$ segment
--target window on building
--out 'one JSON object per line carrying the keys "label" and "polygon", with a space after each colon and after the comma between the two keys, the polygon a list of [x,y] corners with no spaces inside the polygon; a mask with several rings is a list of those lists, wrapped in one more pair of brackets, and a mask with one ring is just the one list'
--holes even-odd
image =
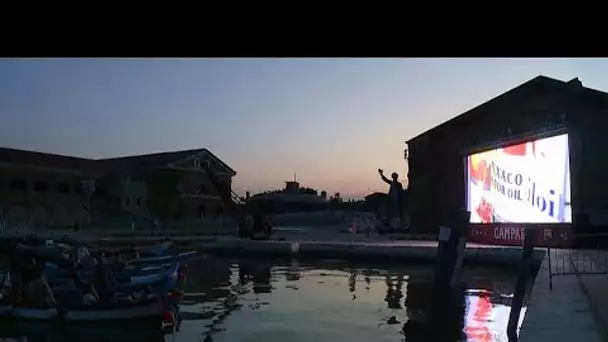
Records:
{"label": "window on building", "polygon": [[106,190],[105,187],[98,185],[96,185],[95,190],[95,194],[102,196],[104,196],[106,194]]}
{"label": "window on building", "polygon": [[56,192],[59,193],[65,194],[69,193],[69,188],[67,184],[63,183],[58,183],[56,186]]}
{"label": "window on building", "polygon": [[176,217],[177,220],[181,220],[187,213],[185,205],[180,203],[178,206],[175,217]]}
{"label": "window on building", "polygon": [[45,193],[48,192],[49,188],[49,184],[47,182],[37,181],[39,182],[35,182],[33,188],[35,192]]}
{"label": "window on building", "polygon": [[12,191],[27,191],[27,184],[25,180],[24,180],[19,179],[11,181],[10,187]]}
{"label": "window on building", "polygon": [[74,193],[77,194],[82,194],[83,192],[83,185],[80,183],[78,183],[74,188]]}
{"label": "window on building", "polygon": [[137,198],[136,203],[137,207],[140,207],[141,205],[141,199],[139,198]]}
{"label": "window on building", "polygon": [[195,169],[199,169],[201,168],[200,159],[198,158],[194,158],[194,167]]}
{"label": "window on building", "polygon": [[130,205],[130,201],[128,197],[127,197],[124,199],[125,205],[126,206],[128,207]]}

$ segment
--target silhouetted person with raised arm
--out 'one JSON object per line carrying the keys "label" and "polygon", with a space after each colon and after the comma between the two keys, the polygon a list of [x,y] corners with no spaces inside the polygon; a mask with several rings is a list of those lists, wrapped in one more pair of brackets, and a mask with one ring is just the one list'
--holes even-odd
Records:
{"label": "silhouetted person with raised arm", "polygon": [[377,169],[383,181],[390,185],[388,194],[389,196],[389,223],[394,217],[400,218],[401,210],[401,197],[403,192],[403,188],[402,184],[398,181],[398,174],[394,172],[391,175],[392,180],[390,180],[384,176],[382,169]]}

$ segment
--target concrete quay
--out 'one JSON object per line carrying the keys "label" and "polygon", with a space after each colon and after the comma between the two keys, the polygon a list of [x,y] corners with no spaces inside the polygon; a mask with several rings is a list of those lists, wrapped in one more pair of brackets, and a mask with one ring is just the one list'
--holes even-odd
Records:
{"label": "concrete quay", "polygon": [[[277,227],[273,236],[274,240],[257,241],[230,236],[193,234],[193,232],[165,232],[172,234],[155,235],[137,232],[101,230],[65,231],[38,230],[33,233],[40,238],[49,239],[67,238],[87,244],[110,245],[134,244],[141,245],[158,243],[168,238],[179,244],[191,244],[211,253],[229,255],[267,255],[289,257],[295,256],[302,257],[393,260],[430,263],[434,263],[437,252],[437,241],[429,241],[437,236],[423,236],[408,234],[399,237],[416,240],[395,240],[395,236],[373,234],[368,237],[363,234],[345,234],[333,229],[311,229],[288,227]],[[464,263],[471,264],[498,265],[516,267],[521,256],[521,249],[517,247],[494,246],[468,243]],[[22,231],[4,232],[3,236],[21,236],[29,233]],[[540,264],[542,258],[537,258],[537,263]]]}
{"label": "concrete quay", "polygon": [[36,231],[13,231],[3,232],[0,237],[11,238],[24,236],[32,234],[41,239],[61,240],[65,238],[87,244],[145,244],[155,244],[169,239],[178,243],[198,243],[217,239],[218,237],[230,239],[235,237],[229,236],[225,237],[208,234],[194,234],[191,232],[166,232],[154,234],[143,232],[138,232],[102,230],[97,230],[93,231],[89,230],[75,232],[67,230],[38,230]]}
{"label": "concrete quay", "polygon": [[557,259],[568,260],[563,265],[571,268],[561,271],[567,274],[552,277],[552,291],[549,286],[549,259],[544,257],[530,293],[525,315],[519,332],[519,342],[562,341],[574,341],[597,342],[605,341],[604,335],[605,325],[601,318],[602,310],[604,315],[608,315],[608,292],[608,274],[587,275],[583,276],[579,274],[575,264],[570,262],[572,251],[564,250],[553,250],[552,255],[553,262]]}
{"label": "concrete quay", "polygon": [[[40,238],[49,239],[58,239],[65,238],[90,244],[150,244],[157,243],[166,239],[170,239],[179,243],[198,243],[219,240],[233,240],[238,239],[235,232],[231,230],[211,231],[203,231],[199,229],[168,231],[133,231],[122,229],[85,229],[80,231],[66,230],[55,230],[40,229],[36,230],[4,230],[0,235],[6,237],[15,237],[33,234]],[[397,241],[419,240],[432,241],[437,239],[437,235],[429,235],[396,233],[382,235],[372,234],[368,236],[361,234],[342,233],[338,227],[285,227],[275,227],[271,240],[304,241],[319,241],[344,243],[349,241],[391,243]]]}
{"label": "concrete quay", "polygon": [[[201,250],[207,252],[219,255],[247,255],[252,256],[307,257],[337,259],[392,260],[403,262],[417,262],[434,263],[437,255],[437,241],[307,241],[262,241],[229,239],[219,239],[201,244]],[[517,267],[521,256],[521,249],[516,247],[493,246],[468,243],[465,253],[464,264],[478,264]],[[535,255],[535,260],[539,266],[542,260],[543,252],[539,250]]]}

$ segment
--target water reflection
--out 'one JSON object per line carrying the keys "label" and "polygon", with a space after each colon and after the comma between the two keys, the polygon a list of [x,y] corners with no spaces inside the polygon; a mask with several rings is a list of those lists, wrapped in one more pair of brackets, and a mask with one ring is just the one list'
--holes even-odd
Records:
{"label": "water reflection", "polygon": [[[248,260],[209,258],[205,263],[194,267],[200,280],[186,283],[187,291],[205,293],[181,308],[186,312],[208,312],[205,318],[192,316],[192,325],[182,325],[182,331],[171,337],[176,341],[199,341],[194,337],[203,335],[205,341],[231,341],[245,339],[252,341],[283,340],[318,340],[391,341],[427,341],[428,337],[425,332],[436,327],[445,330],[445,341],[506,341],[503,334],[509,314],[491,314],[500,306],[508,309],[514,276],[508,273],[481,269],[465,272],[469,289],[461,288],[452,295],[442,311],[443,323],[429,322],[432,293],[432,268],[416,267],[384,269],[354,265],[336,261],[315,264],[293,261]],[[201,325],[203,319],[209,321]]]}
{"label": "water reflection", "polygon": [[285,276],[287,281],[296,281],[300,279],[301,275],[300,270],[300,266],[297,260],[292,260],[289,267],[286,272]]}
{"label": "water reflection", "polygon": [[[505,331],[514,279],[514,274],[484,269],[466,270],[464,276],[467,286],[457,290],[443,305],[442,322],[429,322],[430,309],[433,298],[432,289],[432,268],[411,266],[405,267],[383,267],[353,264],[339,261],[328,261],[312,264],[300,261],[282,261],[258,259],[230,259],[211,256],[191,263],[183,289],[185,293],[181,311],[182,325],[180,331],[169,336],[128,336],[122,333],[105,333],[104,341],[133,341],[217,342],[247,340],[256,342],[277,341],[345,340],[358,341],[405,341],[409,342],[428,341],[428,329],[446,330],[446,342],[461,340],[473,342],[507,341]],[[95,336],[74,338],[66,336],[51,341],[96,341]],[[27,341],[47,341],[48,335],[29,334]]]}
{"label": "water reflection", "polygon": [[356,270],[352,270],[349,275],[348,282],[348,284],[349,292],[354,293],[356,290],[356,282],[357,272]]}
{"label": "water reflection", "polygon": [[238,269],[239,279],[242,285],[247,285],[250,281],[253,285],[252,289],[255,294],[266,293],[271,293],[272,286],[270,284],[272,264],[265,261],[252,262],[248,261],[243,261],[238,263]]}
{"label": "water reflection", "polygon": [[365,288],[365,289],[368,293],[371,287],[371,281],[370,274],[369,270],[365,269],[362,272],[362,273],[364,276],[364,280],[366,285]]}
{"label": "water reflection", "polygon": [[388,308],[393,309],[402,309],[400,302],[403,296],[402,292],[403,282],[404,275],[400,273],[394,274],[387,274],[385,277],[385,282],[387,287],[385,299],[384,300],[388,303]]}

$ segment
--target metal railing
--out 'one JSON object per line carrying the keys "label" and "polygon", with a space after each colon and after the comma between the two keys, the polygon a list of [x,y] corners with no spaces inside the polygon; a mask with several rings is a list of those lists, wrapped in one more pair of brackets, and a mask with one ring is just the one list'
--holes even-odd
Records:
{"label": "metal railing", "polygon": [[552,276],[575,275],[595,275],[608,274],[608,234],[602,234],[573,234],[571,248],[557,248],[547,247],[547,254],[548,260],[550,288],[552,288]]}

